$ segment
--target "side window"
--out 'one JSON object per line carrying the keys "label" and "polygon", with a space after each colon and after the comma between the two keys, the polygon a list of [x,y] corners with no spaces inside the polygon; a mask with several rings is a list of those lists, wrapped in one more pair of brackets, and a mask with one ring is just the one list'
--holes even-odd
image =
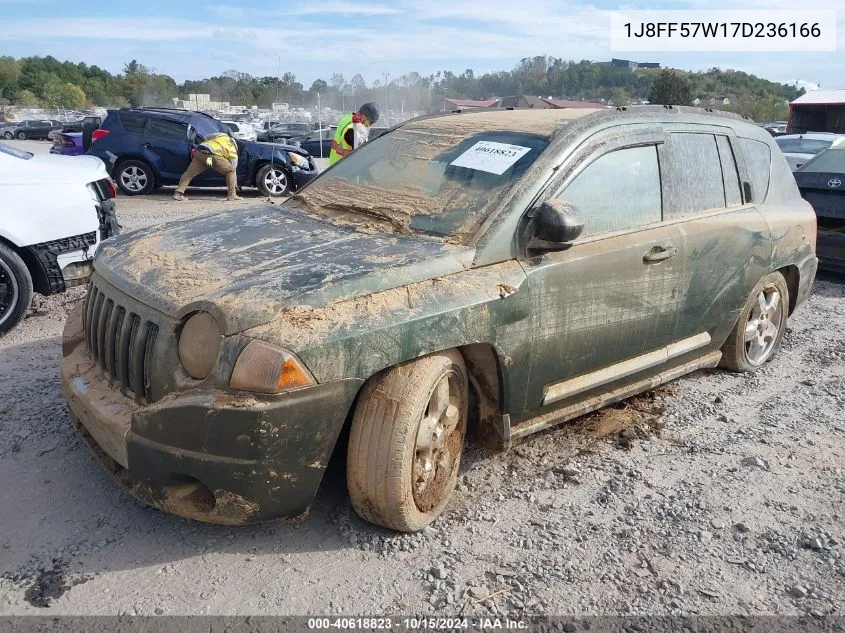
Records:
{"label": "side window", "polygon": [[668,146],[670,161],[665,177],[667,195],[666,218],[672,219],[686,216],[709,210],[725,208],[725,189],[720,159],[715,137],[711,134],[695,133],[671,133],[669,139]]}
{"label": "side window", "polygon": [[726,201],[726,206],[730,207],[742,205],[742,201],[739,177],[735,157],[730,142],[726,136],[717,136],[716,139],[722,170]]}
{"label": "side window", "polygon": [[661,221],[662,211],[659,164],[656,145],[649,145],[616,150],[601,156],[585,168],[557,197],[575,206],[580,212],[585,223],[583,237],[631,228]]}
{"label": "side window", "polygon": [[752,201],[756,204],[763,203],[766,199],[769,187],[771,164],[771,151],[767,144],[755,140],[744,138],[739,138],[739,147],[743,154],[752,190]]}
{"label": "side window", "polygon": [[119,116],[120,124],[127,133],[140,135],[143,133],[147,118],[139,114],[126,113],[120,113]]}
{"label": "side window", "polygon": [[182,125],[172,121],[155,117],[151,117],[147,131],[147,135],[151,137],[182,142],[188,145],[189,141],[187,134],[187,125]]}

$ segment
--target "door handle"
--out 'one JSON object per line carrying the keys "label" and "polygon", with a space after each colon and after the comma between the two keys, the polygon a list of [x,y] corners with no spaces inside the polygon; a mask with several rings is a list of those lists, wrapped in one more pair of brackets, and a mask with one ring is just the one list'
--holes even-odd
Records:
{"label": "door handle", "polygon": [[662,247],[658,246],[655,247],[650,251],[644,254],[643,259],[644,263],[653,263],[667,260],[673,257],[677,254],[677,250],[672,244],[668,244]]}

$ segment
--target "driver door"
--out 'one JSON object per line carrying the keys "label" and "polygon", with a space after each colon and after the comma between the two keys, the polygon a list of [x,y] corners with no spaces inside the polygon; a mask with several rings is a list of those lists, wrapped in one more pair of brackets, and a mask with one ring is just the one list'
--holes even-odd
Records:
{"label": "driver door", "polygon": [[632,135],[628,127],[624,136],[617,132],[601,133],[586,143],[566,164],[560,177],[548,189],[550,196],[574,206],[585,225],[582,234],[569,246],[556,252],[528,253],[522,262],[529,281],[533,307],[533,332],[530,379],[526,390],[525,413],[546,409],[550,410],[605,391],[659,369],[672,334],[682,298],[682,236],[678,227],[663,225],[660,159],[664,134],[653,129]]}

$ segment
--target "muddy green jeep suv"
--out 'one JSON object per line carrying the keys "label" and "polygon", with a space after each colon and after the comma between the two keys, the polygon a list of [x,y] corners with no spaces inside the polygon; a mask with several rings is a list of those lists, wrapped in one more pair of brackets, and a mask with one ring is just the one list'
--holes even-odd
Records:
{"label": "muddy green jeep suv", "polygon": [[87,299],[68,322],[63,340],[62,385],[78,430],[113,472],[136,496],[166,511],[205,521],[236,524],[305,515],[333,453],[345,454],[350,498],[361,517],[401,531],[420,530],[442,513],[454,489],[468,427],[506,447],[529,435],[706,366],[753,372],[774,356],[785,332],[787,318],[809,295],[817,267],[815,213],[801,198],[788,166],[767,132],[739,117],[689,108],[647,107],[612,110],[506,110],[459,113],[413,120],[366,144],[279,206],[267,204],[180,221],[122,235],[98,252]]}

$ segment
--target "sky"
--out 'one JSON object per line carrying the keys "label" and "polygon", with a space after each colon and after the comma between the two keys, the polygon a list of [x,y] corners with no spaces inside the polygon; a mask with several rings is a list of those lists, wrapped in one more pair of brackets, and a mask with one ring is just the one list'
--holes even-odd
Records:
{"label": "sky", "polygon": [[[786,84],[801,80],[827,88],[845,88],[845,7],[838,12],[838,50],[834,53],[631,53],[610,50],[610,9],[698,9],[706,20],[708,10],[736,8],[736,4],[721,0],[615,1],[537,0],[146,0],[139,2],[68,0],[0,0],[0,55],[25,56],[38,55],[94,64],[117,74],[131,58],[180,81],[215,76],[232,69],[258,76],[292,72],[307,89],[315,78],[329,80],[332,73],[361,74],[368,82],[390,80],[414,70],[424,75],[447,69],[459,74],[469,67],[478,75],[488,71],[513,69],[521,58],[545,54],[566,59],[602,61],[622,57],[684,69],[733,68]],[[763,21],[771,9],[793,9],[804,4],[789,0],[745,0],[744,7],[759,10]],[[836,9],[842,0],[809,0],[808,9]]]}

